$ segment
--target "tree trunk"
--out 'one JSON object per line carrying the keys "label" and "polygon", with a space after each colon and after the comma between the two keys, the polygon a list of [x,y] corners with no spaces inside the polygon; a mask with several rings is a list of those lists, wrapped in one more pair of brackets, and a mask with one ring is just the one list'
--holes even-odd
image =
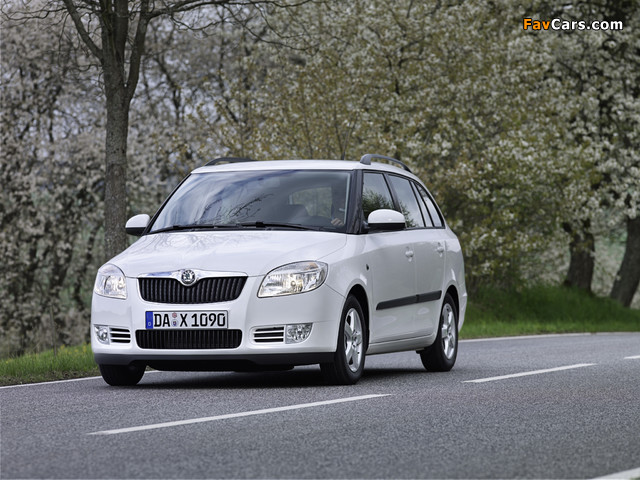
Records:
{"label": "tree trunk", "polygon": [[637,290],[640,283],[640,215],[633,219],[627,219],[627,236],[624,256],[611,291],[610,297],[622,303],[625,307],[629,307]]}
{"label": "tree trunk", "polygon": [[569,269],[564,284],[566,286],[578,288],[591,293],[591,285],[594,271],[595,257],[595,243],[593,234],[589,231],[589,221],[584,221],[582,231],[578,231],[567,225],[564,226],[565,230],[571,235],[570,250],[570,262]]}
{"label": "tree trunk", "polygon": [[[139,55],[144,49],[144,36],[147,20],[138,19],[138,31],[142,31],[142,41],[137,35],[131,46],[136,53],[130,55],[129,74],[127,76],[126,61],[127,36],[130,16],[128,0],[116,0],[112,3],[107,1],[101,24],[102,48],[102,66],[104,77],[107,116],[105,150],[105,253],[108,258],[112,258],[127,247],[127,239],[125,227],[128,204],[126,186],[128,130],[130,103],[138,81]],[[142,1],[141,6],[146,10],[147,1]]]}
{"label": "tree trunk", "polygon": [[104,205],[105,211],[105,253],[107,258],[111,258],[119,253],[127,247],[127,238],[125,230],[127,202],[126,181],[127,160],[126,156],[128,133],[129,102],[120,88],[115,87],[108,91],[106,104],[107,108],[106,143],[105,201]]}

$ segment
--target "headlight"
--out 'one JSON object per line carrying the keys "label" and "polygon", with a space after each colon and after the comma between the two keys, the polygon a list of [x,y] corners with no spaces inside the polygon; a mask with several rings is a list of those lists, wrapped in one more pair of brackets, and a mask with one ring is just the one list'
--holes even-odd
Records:
{"label": "headlight", "polygon": [[94,292],[99,295],[108,297],[124,299],[127,299],[126,283],[126,279],[122,271],[117,267],[110,264],[106,264],[99,269],[94,286]]}
{"label": "headlight", "polygon": [[327,264],[320,262],[297,262],[280,267],[273,270],[267,274],[260,287],[258,294],[259,297],[270,297],[295,294],[311,291],[321,286],[326,278],[328,269]]}

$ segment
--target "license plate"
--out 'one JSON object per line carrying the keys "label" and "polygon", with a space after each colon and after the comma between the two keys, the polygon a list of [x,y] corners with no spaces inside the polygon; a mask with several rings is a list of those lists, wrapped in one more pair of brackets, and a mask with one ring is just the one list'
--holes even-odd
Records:
{"label": "license plate", "polygon": [[190,311],[186,312],[174,311],[146,311],[145,326],[146,329],[228,329],[228,311]]}

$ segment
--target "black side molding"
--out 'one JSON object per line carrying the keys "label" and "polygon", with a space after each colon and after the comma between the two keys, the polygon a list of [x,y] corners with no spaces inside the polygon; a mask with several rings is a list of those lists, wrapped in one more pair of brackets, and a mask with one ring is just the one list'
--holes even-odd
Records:
{"label": "black side molding", "polygon": [[440,289],[439,291],[429,292],[396,299],[381,302],[376,306],[376,310],[381,310],[414,304],[420,303],[424,303],[439,300],[442,296],[442,292]]}

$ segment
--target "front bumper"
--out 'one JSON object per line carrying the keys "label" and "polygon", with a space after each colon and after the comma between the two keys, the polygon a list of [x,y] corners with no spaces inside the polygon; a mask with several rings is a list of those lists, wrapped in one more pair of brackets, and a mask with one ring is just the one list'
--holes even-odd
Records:
{"label": "front bumper", "polygon": [[[249,277],[239,297],[234,301],[193,305],[180,305],[153,303],[142,300],[139,293],[137,278],[127,278],[128,299],[122,300],[93,295],[91,339],[95,359],[98,364],[123,365],[138,363],[166,370],[234,370],[264,366],[286,366],[330,362],[336,349],[339,324],[344,298],[326,284],[314,291],[301,294],[270,298],[258,298],[257,293],[262,277]],[[237,348],[227,349],[158,349],[140,348],[136,341],[136,330],[145,330],[145,315],[147,311],[172,311],[182,312],[214,310],[224,310],[228,312],[228,328],[241,330],[242,340]],[[286,344],[283,338],[282,342],[262,343],[256,341],[255,330],[260,328],[310,322],[313,326],[309,338],[297,344]],[[107,345],[97,341],[93,325],[109,326],[110,332],[116,332]]]}
{"label": "front bumper", "polygon": [[319,353],[302,353],[270,354],[266,353],[245,355],[219,355],[213,354],[201,355],[179,354],[158,354],[150,355],[95,353],[94,358],[98,364],[113,365],[120,365],[143,364],[159,370],[172,371],[247,371],[280,369],[298,365],[307,365],[332,362],[334,356],[334,352],[323,352]]}

